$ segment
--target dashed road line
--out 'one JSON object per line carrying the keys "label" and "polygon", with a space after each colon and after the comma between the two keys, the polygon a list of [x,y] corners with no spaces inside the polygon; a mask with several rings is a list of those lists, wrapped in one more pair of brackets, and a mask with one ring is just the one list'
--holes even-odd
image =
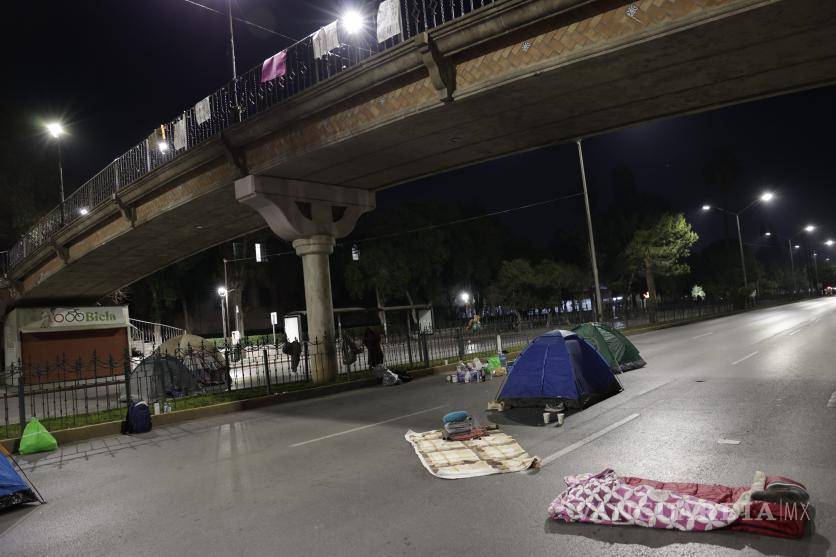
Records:
{"label": "dashed road line", "polygon": [[446,404],[431,408],[392,418],[382,421],[357,427],[317,438],[289,445],[292,448],[301,446],[320,441],[355,432],[410,417],[437,410],[448,405]]}
{"label": "dashed road line", "polygon": [[621,420],[610,425],[550,455],[544,458],[540,462],[542,467],[565,455],[581,447],[590,443],[596,439],[625,424],[639,417],[640,413],[634,413]]}
{"label": "dashed road line", "polygon": [[754,356],[759,353],[759,351],[755,351],[731,363],[731,365],[736,365]]}
{"label": "dashed road line", "polygon": [[799,333],[801,331],[800,329],[796,329],[788,334],[790,336],[792,336]]}
{"label": "dashed road line", "polygon": [[836,390],[831,396],[829,400],[826,405],[826,407],[831,408],[836,408]]}
{"label": "dashed road line", "polygon": [[693,335],[692,339],[697,339],[705,337],[709,335],[713,334],[713,332],[709,332],[694,336]]}

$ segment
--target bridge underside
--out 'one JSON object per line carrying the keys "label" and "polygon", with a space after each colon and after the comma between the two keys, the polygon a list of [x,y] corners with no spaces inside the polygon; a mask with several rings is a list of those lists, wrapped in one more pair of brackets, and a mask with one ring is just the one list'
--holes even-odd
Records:
{"label": "bridge underside", "polygon": [[[452,51],[445,57],[456,69],[454,101],[442,104],[426,70],[407,72],[396,79],[376,85],[373,75],[364,92],[312,115],[296,114],[282,106],[229,132],[226,140],[239,148],[249,173],[376,190],[501,156],[645,122],[836,82],[836,3],[813,0],[776,1],[670,0],[638,3],[641,7],[635,19],[625,15],[625,2],[600,2],[583,5],[472,47]],[[194,253],[265,226],[258,214],[236,201],[233,182],[243,171],[229,162],[220,141],[214,140],[178,159],[166,180],[156,175],[137,187],[133,200],[136,212],[133,225],[115,210],[66,233],[58,246],[31,256],[13,272],[22,293],[16,304],[95,300]]]}

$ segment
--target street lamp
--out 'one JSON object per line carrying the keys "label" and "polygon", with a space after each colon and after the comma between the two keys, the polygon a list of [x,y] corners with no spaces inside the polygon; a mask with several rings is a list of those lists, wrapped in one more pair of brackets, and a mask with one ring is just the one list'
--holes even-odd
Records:
{"label": "street lamp", "polygon": [[355,34],[362,30],[364,26],[363,16],[357,11],[353,9],[350,9],[345,12],[341,18],[341,22],[345,30],[350,34]]}
{"label": "street lamp", "polygon": [[60,137],[65,133],[63,126],[58,122],[51,122],[46,124],[46,128],[48,132],[56,141],[57,145],[59,178],[60,205],[61,221],[64,222],[64,204],[65,198],[63,174],[61,143]]}
{"label": "street lamp", "polygon": [[834,244],[834,240],[830,239],[829,239],[825,241],[825,245],[829,246],[833,246]]}
{"label": "street lamp", "polygon": [[222,286],[217,287],[217,294],[222,298],[221,303],[223,329],[224,345],[226,345],[228,337],[227,322],[228,298],[228,290]]}
{"label": "street lamp", "polygon": [[808,232],[809,233],[813,232],[817,228],[813,225],[811,224],[807,224],[809,225],[805,226],[804,231]]}
{"label": "street lamp", "polygon": [[712,209],[716,209],[726,213],[734,215],[736,219],[742,273],[743,277],[744,287],[748,286],[744,254],[740,221],[740,216],[751,207],[758,203],[768,203],[774,198],[774,194],[770,192],[766,191],[738,212],[730,211],[723,208],[706,204],[702,206],[702,211],[708,211]]}
{"label": "street lamp", "polygon": [[469,303],[470,299],[470,294],[466,292],[461,292],[459,296],[462,302],[466,305]]}

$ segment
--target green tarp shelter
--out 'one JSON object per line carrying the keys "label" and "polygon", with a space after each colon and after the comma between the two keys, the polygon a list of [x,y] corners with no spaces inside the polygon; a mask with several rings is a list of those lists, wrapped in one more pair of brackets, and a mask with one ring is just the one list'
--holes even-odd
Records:
{"label": "green tarp shelter", "polygon": [[626,371],[642,367],[647,364],[640,356],[638,349],[622,334],[606,324],[600,323],[583,323],[572,330],[595,347],[598,351],[610,365],[614,371]]}

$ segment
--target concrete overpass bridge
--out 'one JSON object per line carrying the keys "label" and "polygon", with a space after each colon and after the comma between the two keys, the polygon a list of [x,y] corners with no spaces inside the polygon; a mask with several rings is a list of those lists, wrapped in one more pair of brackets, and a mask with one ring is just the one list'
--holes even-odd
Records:
{"label": "concrete overpass bridge", "polygon": [[[595,0],[480,0],[425,2],[402,0],[403,37],[386,44],[344,45],[334,56],[314,61],[309,40],[288,51],[288,75],[274,82],[260,83],[258,68],[206,98],[212,117],[201,123],[194,107],[166,125],[165,153],[155,148],[160,133],[134,147],[69,197],[63,208],[54,210],[10,250],[8,278],[15,292],[15,305],[89,303],[196,252],[267,226],[294,245],[303,262],[311,336],[334,336],[328,260],[335,238],[348,234],[362,213],[373,209],[375,191],[427,176],[517,152],[653,120],[836,82],[836,3],[813,0],[644,0],[637,2]],[[170,142],[179,124],[187,133]],[[434,5],[432,14],[417,8]]]}

